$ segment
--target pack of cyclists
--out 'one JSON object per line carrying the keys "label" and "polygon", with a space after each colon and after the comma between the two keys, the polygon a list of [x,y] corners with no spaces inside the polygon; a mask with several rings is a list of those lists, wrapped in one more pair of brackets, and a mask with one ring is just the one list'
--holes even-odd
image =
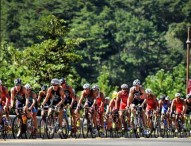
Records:
{"label": "pack of cyclists", "polygon": [[[26,113],[27,117],[32,119],[34,123],[34,134],[38,133],[38,125],[37,114],[39,109],[41,112],[41,117],[46,121],[46,110],[48,116],[54,108],[58,112],[59,126],[58,133],[62,132],[62,127],[64,112],[68,108],[70,112],[69,115],[73,122],[72,124],[73,130],[72,132],[77,132],[77,128],[81,126],[81,119],[86,110],[90,111],[92,115],[93,127],[93,133],[96,133],[97,122],[98,116],[100,119],[100,132],[104,135],[106,134],[106,130],[113,130],[114,117],[118,118],[117,129],[119,133],[121,133],[130,129],[136,134],[136,125],[137,121],[136,116],[137,111],[139,110],[143,123],[143,127],[151,128],[151,132],[155,127],[153,127],[153,117],[160,119],[160,125],[163,125],[162,121],[166,119],[166,129],[174,128],[174,132],[178,132],[179,127],[178,122],[180,118],[184,129],[186,126],[186,122],[191,124],[191,94],[188,94],[185,100],[180,93],[176,93],[172,101],[171,101],[169,97],[162,94],[158,100],[150,88],[144,89],[141,84],[140,80],[137,79],[133,81],[133,86],[129,88],[127,84],[122,84],[120,92],[114,91],[111,97],[105,97],[104,93],[101,91],[99,86],[95,84],[91,86],[89,83],[84,84],[80,97],[77,96],[74,89],[68,84],[64,78],[59,79],[55,78],[50,81],[51,86],[43,85],[40,90],[36,95],[29,83],[23,85],[21,78],[14,79],[14,85],[9,92],[7,88],[3,84],[0,79],[0,126],[4,122],[10,122],[9,114],[11,109],[14,109],[16,114],[19,114],[17,109],[22,108],[25,113]],[[17,137],[21,137],[21,129],[17,132]],[[2,120],[5,114],[5,121]]]}

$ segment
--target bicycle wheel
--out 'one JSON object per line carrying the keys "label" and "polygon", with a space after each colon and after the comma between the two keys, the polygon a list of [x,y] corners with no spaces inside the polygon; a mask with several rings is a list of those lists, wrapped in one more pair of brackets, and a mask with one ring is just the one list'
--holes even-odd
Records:
{"label": "bicycle wheel", "polygon": [[30,138],[35,139],[36,137],[36,133],[33,132],[35,132],[34,129],[35,131],[33,119],[28,119],[26,125],[27,127],[26,132],[27,138]]}
{"label": "bicycle wheel", "polygon": [[[14,139],[18,138],[18,133],[22,127],[22,119],[20,117],[16,116],[17,117],[14,117],[12,125],[12,134]],[[20,131],[20,133],[21,133],[21,132]]]}
{"label": "bicycle wheel", "polygon": [[51,115],[47,117],[46,122],[46,132],[48,139],[52,139],[54,136],[55,131],[54,128],[54,119]]}
{"label": "bicycle wheel", "polygon": [[68,119],[67,118],[63,118],[62,125],[62,131],[63,132],[59,133],[60,138],[62,139],[66,139],[68,136],[68,127],[69,129]]}
{"label": "bicycle wheel", "polygon": [[39,132],[40,138],[43,138],[44,140],[46,133],[46,123],[44,119],[41,119],[40,122]]}
{"label": "bicycle wheel", "polygon": [[81,131],[82,126],[82,123],[80,119],[78,119],[76,123],[77,127],[76,125],[76,129],[75,138],[80,138],[81,137],[81,133],[82,129]]}
{"label": "bicycle wheel", "polygon": [[82,132],[83,138],[87,138],[88,136],[88,129],[89,123],[86,117],[87,116],[83,116],[82,123]]}

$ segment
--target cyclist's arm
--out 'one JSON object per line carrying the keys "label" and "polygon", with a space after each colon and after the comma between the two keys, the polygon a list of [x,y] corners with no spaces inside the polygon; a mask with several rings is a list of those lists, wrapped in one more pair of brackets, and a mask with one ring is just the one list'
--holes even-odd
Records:
{"label": "cyclist's arm", "polygon": [[55,106],[59,106],[58,107],[62,104],[63,104],[64,101],[66,96],[65,95],[64,91],[61,89],[60,91],[61,101]]}
{"label": "cyclist's arm", "polygon": [[11,91],[11,109],[13,107],[14,103],[14,96],[15,98],[14,92],[14,88],[12,88]]}
{"label": "cyclist's arm", "polygon": [[144,99],[143,104],[142,102],[141,107],[143,107],[143,109],[145,104],[147,100],[148,99]]}
{"label": "cyclist's arm", "polygon": [[38,95],[37,102],[40,103],[42,97],[41,93],[42,95],[41,90]]}
{"label": "cyclist's arm", "polygon": [[7,87],[5,91],[6,95],[6,101],[5,106],[8,107],[9,105],[9,100],[10,98]]}
{"label": "cyclist's arm", "polygon": [[84,98],[84,92],[82,92],[81,96],[78,103],[78,108],[79,108]]}
{"label": "cyclist's arm", "polygon": [[117,98],[116,96],[115,105],[115,109],[118,109],[118,102],[119,102],[121,97],[119,93],[118,94]]}
{"label": "cyclist's arm", "polygon": [[173,111],[173,107],[174,109],[175,103],[174,105],[175,100],[173,100],[170,108],[170,113],[174,112]]}
{"label": "cyclist's arm", "polygon": [[187,109],[187,106],[185,101],[183,101],[183,114],[185,114]]}
{"label": "cyclist's arm", "polygon": [[72,107],[75,101],[75,96],[71,86],[69,87],[70,95],[70,96],[72,99],[70,106],[71,107]]}
{"label": "cyclist's arm", "polygon": [[27,92],[26,88],[22,87],[24,88],[22,89],[24,93],[26,101],[25,103],[26,109],[28,107],[29,103],[29,94]]}
{"label": "cyclist's arm", "polygon": [[49,99],[51,95],[51,89],[50,87],[47,91],[46,97],[45,98],[42,103],[42,106],[44,106],[47,102]]}
{"label": "cyclist's arm", "polygon": [[37,96],[36,93],[34,93],[32,94],[33,98],[33,102],[31,106],[30,107],[31,110],[35,105],[37,100]]}
{"label": "cyclist's arm", "polygon": [[133,91],[131,87],[129,94],[129,96],[127,100],[127,106],[128,108],[133,101]]}

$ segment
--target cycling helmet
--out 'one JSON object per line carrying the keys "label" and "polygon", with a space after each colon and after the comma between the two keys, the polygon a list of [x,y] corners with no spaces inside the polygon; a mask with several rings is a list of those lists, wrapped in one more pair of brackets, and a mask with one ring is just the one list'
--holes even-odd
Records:
{"label": "cycling helmet", "polygon": [[63,78],[61,78],[60,81],[61,84],[66,83],[66,80]]}
{"label": "cycling helmet", "polygon": [[90,89],[90,84],[87,83],[83,85],[83,89]]}
{"label": "cycling helmet", "polygon": [[187,94],[186,97],[186,99],[190,99],[191,98],[191,94]]}
{"label": "cycling helmet", "polygon": [[168,95],[167,97],[166,95],[165,100],[169,101],[170,99]]}
{"label": "cycling helmet", "polygon": [[2,85],[2,81],[0,79],[0,85]]}
{"label": "cycling helmet", "polygon": [[112,98],[116,98],[118,96],[118,92],[116,91],[115,90],[112,94]]}
{"label": "cycling helmet", "polygon": [[181,94],[180,93],[176,93],[175,96],[176,97],[181,97]]}
{"label": "cycling helmet", "polygon": [[121,87],[121,89],[128,89],[128,85],[126,84],[122,84]]}
{"label": "cycling helmet", "polygon": [[14,84],[17,85],[21,85],[22,84],[22,80],[19,78],[18,78],[14,80]]}
{"label": "cycling helmet", "polygon": [[110,97],[106,97],[105,100],[110,100]]}
{"label": "cycling helmet", "polygon": [[99,90],[99,86],[97,85],[93,85],[92,88],[94,90]]}
{"label": "cycling helmet", "polygon": [[30,84],[27,83],[24,87],[28,90],[28,89],[32,89],[31,88]]}
{"label": "cycling helmet", "polygon": [[41,88],[42,92],[43,91],[47,90],[47,85],[43,85]]}
{"label": "cycling helmet", "polygon": [[133,81],[133,86],[136,86],[141,84],[139,79],[137,79]]}
{"label": "cycling helmet", "polygon": [[161,100],[165,100],[166,95],[161,95],[159,99]]}
{"label": "cycling helmet", "polygon": [[51,80],[51,84],[54,85],[60,85],[60,83],[59,79],[55,78]]}
{"label": "cycling helmet", "polygon": [[149,88],[148,88],[144,91],[148,94],[151,94],[152,92],[153,91]]}

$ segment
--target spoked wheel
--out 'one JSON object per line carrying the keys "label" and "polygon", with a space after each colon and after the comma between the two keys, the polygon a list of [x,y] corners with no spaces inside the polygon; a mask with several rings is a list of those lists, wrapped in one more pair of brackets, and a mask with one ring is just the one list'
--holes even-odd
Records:
{"label": "spoked wheel", "polygon": [[46,121],[46,132],[48,139],[52,139],[54,136],[55,131],[54,128],[54,120],[52,116],[48,116],[47,120]]}
{"label": "spoked wheel", "polygon": [[27,138],[30,138],[35,139],[36,137],[35,133],[33,132],[35,132],[34,129],[34,123],[32,119],[28,119],[26,125],[26,132]]}
{"label": "spoked wheel", "polygon": [[[17,116],[13,119],[12,128],[12,134],[14,139],[16,139],[20,137],[22,130],[21,132],[20,130],[22,127],[22,119]],[[20,134],[20,135],[18,134],[19,132]]]}
{"label": "spoked wheel", "polygon": [[82,132],[83,138],[87,138],[88,136],[88,121],[86,117],[87,116],[84,116],[82,122]]}
{"label": "spoked wheel", "polygon": [[76,123],[76,129],[75,134],[75,138],[80,138],[81,137],[82,127],[82,123],[80,119],[78,119]]}
{"label": "spoked wheel", "polygon": [[67,118],[64,118],[62,122],[62,131],[63,132],[59,133],[60,138],[62,139],[66,139],[68,136],[68,132],[69,126]]}
{"label": "spoked wheel", "polygon": [[141,127],[137,127],[136,130],[136,138],[139,138],[144,136],[144,129]]}
{"label": "spoked wheel", "polygon": [[44,119],[41,119],[40,122],[39,132],[40,138],[43,138],[44,139],[46,135],[46,123]]}

